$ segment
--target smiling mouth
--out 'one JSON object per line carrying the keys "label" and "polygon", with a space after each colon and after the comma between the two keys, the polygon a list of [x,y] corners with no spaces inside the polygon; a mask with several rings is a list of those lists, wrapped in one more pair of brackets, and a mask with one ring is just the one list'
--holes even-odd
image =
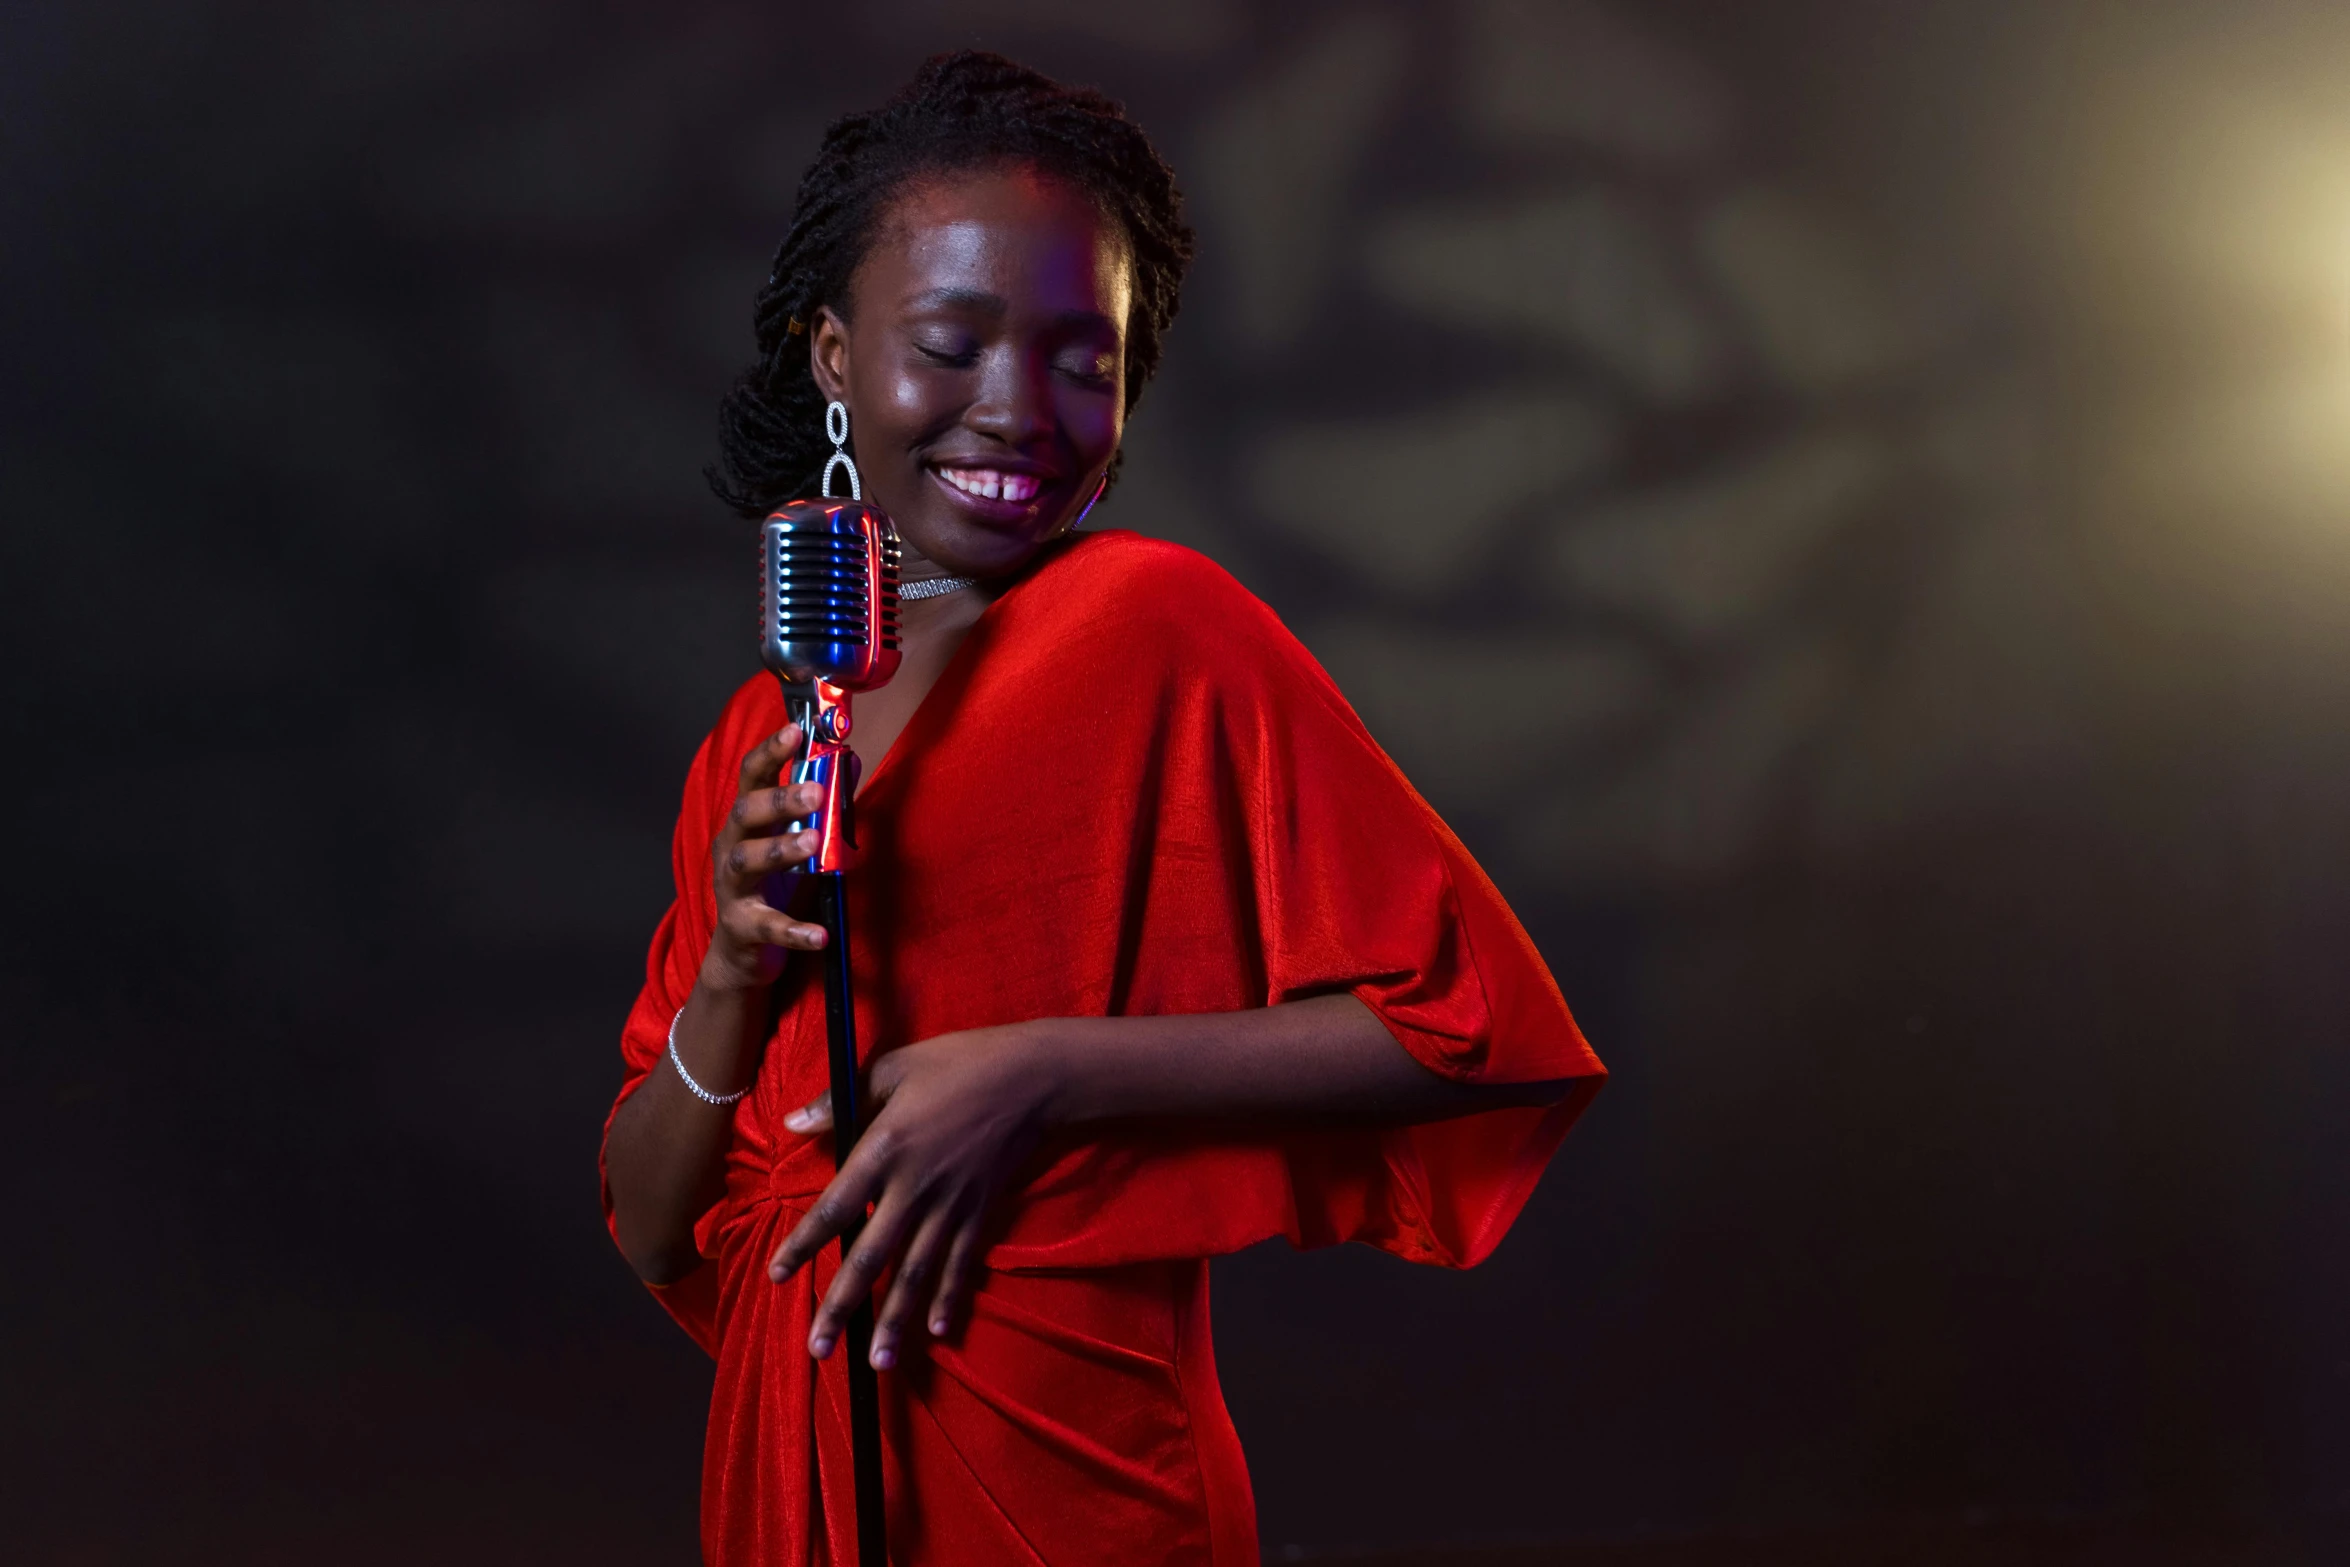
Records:
{"label": "smiling mouth", "polygon": [[944,483],[973,498],[1019,506],[1032,502],[1042,486],[1037,475],[970,466],[957,467],[937,466],[932,469]]}

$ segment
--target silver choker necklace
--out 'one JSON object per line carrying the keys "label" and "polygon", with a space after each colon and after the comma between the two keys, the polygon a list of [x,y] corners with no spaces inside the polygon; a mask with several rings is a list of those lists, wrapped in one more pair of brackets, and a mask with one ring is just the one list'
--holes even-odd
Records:
{"label": "silver choker necklace", "polygon": [[901,583],[897,592],[901,600],[912,601],[926,600],[977,585],[978,578],[947,576]]}

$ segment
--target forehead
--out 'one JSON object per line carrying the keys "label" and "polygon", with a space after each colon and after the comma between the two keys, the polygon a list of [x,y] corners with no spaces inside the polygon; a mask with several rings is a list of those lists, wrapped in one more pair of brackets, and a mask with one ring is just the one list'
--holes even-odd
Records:
{"label": "forehead", "polygon": [[1058,315],[1077,310],[1101,314],[1123,325],[1132,295],[1132,251],[1122,226],[1079,187],[1028,166],[1009,166],[921,177],[896,194],[871,252],[859,270],[856,289],[860,304],[904,304],[936,291],[993,295],[1006,301],[1015,312],[1030,308]]}

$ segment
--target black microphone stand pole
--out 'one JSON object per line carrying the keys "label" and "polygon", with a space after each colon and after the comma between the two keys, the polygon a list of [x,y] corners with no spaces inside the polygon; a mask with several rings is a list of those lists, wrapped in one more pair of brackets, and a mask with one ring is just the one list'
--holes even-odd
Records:
{"label": "black microphone stand pole", "polygon": [[[844,1166],[863,1128],[852,982],[849,915],[844,874],[838,871],[815,872],[820,922],[827,932],[825,963],[827,1038],[836,1168]],[[871,1291],[867,1289],[849,1313],[838,1351],[844,1358],[849,1405],[859,1567],[886,1567],[886,1519],[877,1375],[870,1359],[874,1320]],[[863,1227],[862,1210],[842,1228],[839,1239],[841,1266],[847,1266]]]}
{"label": "black microphone stand pole", "polygon": [[[851,931],[844,871],[818,868],[801,873],[815,886],[819,922],[828,934],[824,952],[827,1058],[836,1171],[845,1166],[864,1127],[854,1006]],[[836,1352],[843,1357],[849,1407],[858,1567],[886,1567],[886,1513],[877,1375],[870,1358],[874,1319],[870,1289],[850,1311]],[[830,802],[822,837],[854,843],[854,794],[860,770],[856,754],[845,745],[846,718],[809,688],[786,684],[787,709],[806,737],[792,781],[824,783]],[[862,1206],[839,1233],[839,1263],[846,1268],[863,1228]]]}

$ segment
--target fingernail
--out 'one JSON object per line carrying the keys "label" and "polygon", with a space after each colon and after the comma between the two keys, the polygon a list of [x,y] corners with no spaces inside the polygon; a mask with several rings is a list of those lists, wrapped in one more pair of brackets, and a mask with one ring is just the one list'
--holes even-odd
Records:
{"label": "fingernail", "polygon": [[929,1325],[930,1329],[934,1336],[943,1336],[947,1333],[949,1324],[945,1317],[933,1318]]}
{"label": "fingernail", "polygon": [[890,1370],[894,1363],[894,1352],[886,1346],[876,1345],[872,1352],[871,1362],[876,1370]]}
{"label": "fingernail", "polygon": [[789,1271],[781,1262],[771,1264],[769,1271],[770,1279],[779,1283],[787,1279]]}
{"label": "fingernail", "polygon": [[811,1118],[806,1110],[795,1110],[788,1113],[785,1119],[785,1124],[789,1129],[797,1130],[807,1125]]}
{"label": "fingernail", "polygon": [[810,1352],[813,1358],[820,1360],[827,1358],[832,1348],[832,1339],[819,1336],[811,1339],[810,1344]]}

